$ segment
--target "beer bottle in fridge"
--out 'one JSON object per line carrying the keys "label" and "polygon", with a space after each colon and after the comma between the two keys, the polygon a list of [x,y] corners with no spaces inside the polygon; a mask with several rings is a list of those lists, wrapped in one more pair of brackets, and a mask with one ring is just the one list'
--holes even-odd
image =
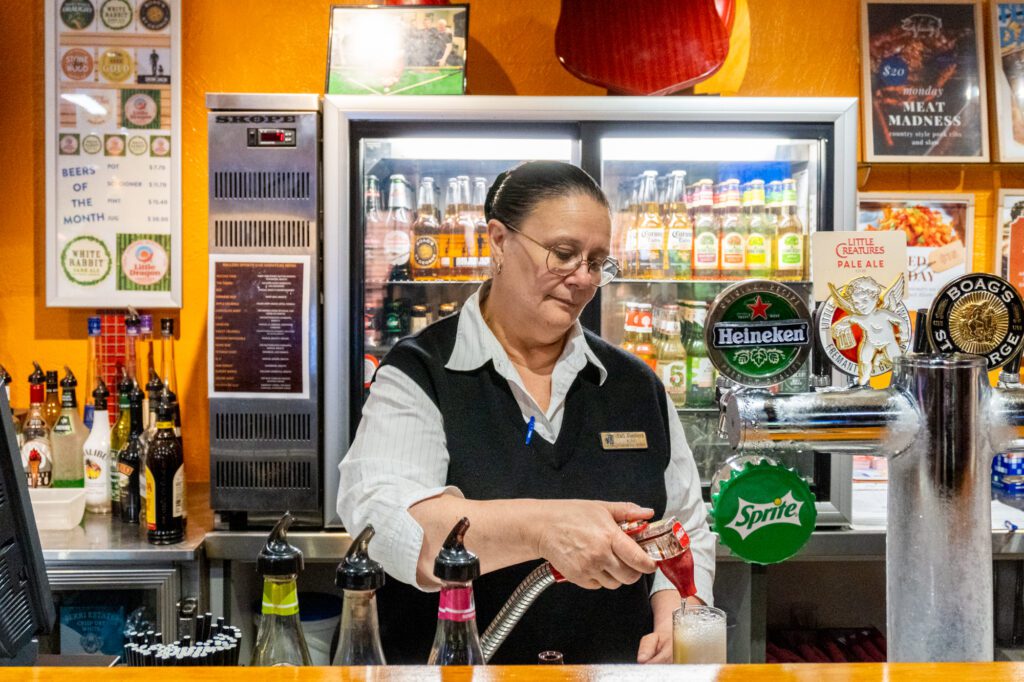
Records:
{"label": "beer bottle in fridge", "polygon": [[636,230],[638,258],[636,278],[657,279],[664,277],[663,262],[663,250],[665,242],[665,230],[658,201],[657,172],[652,170],[644,171],[640,191],[640,215]]}
{"label": "beer bottle in fridge", "polygon": [[713,405],[714,399],[714,368],[708,356],[704,338],[704,331],[703,327],[706,317],[707,307],[699,306],[692,310],[691,330],[685,347],[687,368],[685,402],[688,407],[709,407]]}
{"label": "beer bottle in fridge", "polygon": [[486,178],[476,176],[473,180],[472,203],[472,216],[476,241],[477,277],[481,279],[485,279],[490,276],[491,259],[487,223],[484,210],[488,188]]}
{"label": "beer bottle in fridge", "polygon": [[694,223],[693,261],[693,274],[695,279],[717,279],[720,275],[720,249],[721,227],[714,209],[714,185],[710,179],[703,179],[697,182],[694,191],[695,214]]}
{"label": "beer bottle in fridge", "polygon": [[802,223],[798,215],[796,182],[792,179],[783,180],[782,199],[782,212],[778,226],[776,250],[777,256],[775,273],[778,279],[787,280],[799,280],[804,278],[807,265],[807,241]]}
{"label": "beer bottle in fridge", "polygon": [[771,252],[775,237],[773,227],[768,218],[765,205],[765,186],[763,181],[754,179],[750,182],[745,197],[744,214],[747,232],[745,250],[746,276],[753,278],[766,278],[772,275],[772,261]]}
{"label": "beer bottle in fridge", "polygon": [[472,218],[470,181],[468,176],[461,175],[457,177],[456,196],[456,225],[453,230],[461,233],[459,241],[462,250],[454,256],[454,268],[456,280],[471,280],[477,277],[477,267],[478,259],[476,245],[476,228]]}
{"label": "beer bottle in fridge", "polygon": [[721,183],[719,188],[722,228],[721,259],[721,277],[726,278],[738,278],[744,275],[745,266],[746,227],[742,218],[740,202],[740,182],[735,179],[728,179]]}
{"label": "beer bottle in fridge", "polygon": [[686,352],[681,341],[678,305],[671,304],[663,307],[661,319],[661,341],[658,347],[658,353],[656,361],[656,371],[664,384],[672,403],[678,408],[685,405],[686,397]]}
{"label": "beer bottle in fridge", "polygon": [[666,220],[665,233],[666,241],[664,251],[665,265],[664,269],[666,277],[676,279],[690,279],[694,273],[692,261],[694,232],[686,201],[686,171],[672,171],[668,193],[668,212]]}
{"label": "beer bottle in fridge", "polygon": [[464,249],[464,235],[458,223],[458,178],[448,178],[447,183],[445,197],[444,219],[441,227],[440,240],[440,251],[441,263],[438,277],[451,280],[457,279],[455,268],[455,257],[461,255]]}
{"label": "beer bottle in fridge", "polygon": [[439,245],[438,241],[440,226],[436,218],[434,180],[430,177],[423,177],[420,183],[417,194],[417,216],[413,228],[412,275],[414,280],[421,281],[435,280],[439,278],[440,262]]}
{"label": "beer bottle in fridge", "polygon": [[390,176],[388,213],[385,223],[384,252],[390,267],[390,281],[407,281],[411,280],[410,258],[411,254],[413,213],[406,178],[400,174],[394,174]]}

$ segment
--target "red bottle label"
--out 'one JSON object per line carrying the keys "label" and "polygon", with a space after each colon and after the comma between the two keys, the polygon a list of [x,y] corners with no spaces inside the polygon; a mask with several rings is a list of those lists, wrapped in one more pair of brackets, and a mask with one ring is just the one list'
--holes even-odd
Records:
{"label": "red bottle label", "polygon": [[438,616],[439,620],[462,622],[470,621],[475,619],[475,606],[472,587],[464,588],[445,589],[441,591],[440,596]]}

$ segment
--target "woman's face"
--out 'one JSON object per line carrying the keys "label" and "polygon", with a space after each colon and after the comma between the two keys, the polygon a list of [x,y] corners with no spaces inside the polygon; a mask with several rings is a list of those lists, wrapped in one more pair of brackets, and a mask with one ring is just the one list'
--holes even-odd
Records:
{"label": "woman's face", "polygon": [[[547,266],[548,248],[555,247],[564,252],[581,253],[585,260],[600,261],[609,255],[611,228],[609,210],[593,198],[581,194],[542,200],[520,225],[514,225],[523,235],[504,229],[493,235],[499,239],[503,260],[501,284],[515,304],[536,327],[533,335],[548,342],[566,333],[598,290],[584,264],[570,274],[565,276],[550,273]],[[526,235],[540,243],[535,243],[522,236]]]}

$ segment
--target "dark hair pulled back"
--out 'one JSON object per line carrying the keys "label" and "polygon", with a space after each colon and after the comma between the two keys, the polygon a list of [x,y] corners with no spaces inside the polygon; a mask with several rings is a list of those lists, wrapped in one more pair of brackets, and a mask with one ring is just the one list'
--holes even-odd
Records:
{"label": "dark hair pulled back", "polygon": [[519,227],[528,215],[544,200],[579,195],[588,196],[608,209],[609,202],[599,185],[591,176],[579,167],[559,161],[527,161],[499,174],[489,189],[484,206],[485,218],[489,220],[494,219]]}

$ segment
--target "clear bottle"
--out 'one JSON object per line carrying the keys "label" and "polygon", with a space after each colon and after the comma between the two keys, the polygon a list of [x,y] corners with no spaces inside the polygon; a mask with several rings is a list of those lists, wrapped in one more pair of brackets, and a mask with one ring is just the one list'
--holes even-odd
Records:
{"label": "clear bottle", "polygon": [[768,217],[765,204],[765,186],[763,181],[754,179],[749,183],[744,206],[746,229],[745,255],[746,275],[752,278],[766,278],[772,276],[772,248],[775,240],[774,227]]}
{"label": "clear bottle", "polygon": [[122,367],[122,377],[118,384],[118,405],[119,413],[111,432],[111,453],[112,473],[110,477],[112,514],[120,516],[120,493],[121,489],[120,480],[116,473],[117,466],[121,453],[128,445],[131,428],[130,398],[133,387],[133,383],[127,374],[127,370]]}
{"label": "clear bottle", "polygon": [[336,577],[336,585],[343,590],[344,598],[341,617],[338,644],[333,662],[335,666],[386,665],[380,638],[376,593],[384,584],[385,578],[383,567],[368,556],[368,545],[374,534],[373,525],[368,525],[353,541],[344,559],[338,566]]}
{"label": "clear bottle", "polygon": [[184,538],[185,522],[185,470],[180,438],[175,435],[173,419],[175,414],[176,398],[165,383],[157,407],[157,429],[147,453],[145,470],[147,539],[152,544],[162,545],[180,542]]}
{"label": "clear bottle", "polygon": [[414,218],[408,184],[404,175],[392,174],[389,180],[389,205],[385,223],[384,252],[385,257],[390,266],[389,281],[411,281],[411,271],[410,264],[412,240],[412,229]]}
{"label": "clear bottle", "polygon": [[[136,357],[137,363],[136,380],[140,387],[153,375],[155,364],[154,349],[153,316],[148,314],[139,315],[140,323],[140,335],[138,340]],[[145,393],[143,404],[143,414],[147,415],[149,411],[149,394]]]}
{"label": "clear bottle", "polygon": [[23,421],[22,430],[21,461],[30,487],[50,487],[52,483],[52,444],[49,430],[44,412],[44,385],[46,378],[38,363],[34,362],[35,371],[29,376],[30,390],[30,407]]}
{"label": "clear bottle", "polygon": [[287,511],[274,527],[258,557],[257,568],[263,579],[263,596],[260,622],[249,666],[308,666],[312,664],[300,622],[297,583],[298,574],[303,570],[304,564],[302,552],[287,541],[287,530],[295,518]]}
{"label": "clear bottle", "polygon": [[411,310],[409,332],[411,334],[415,334],[427,327],[429,323],[428,318],[428,308],[424,305],[414,305]]}
{"label": "clear bottle", "polygon": [[43,413],[48,428],[52,431],[59,417],[61,410],[61,401],[59,391],[59,377],[57,371],[50,370],[45,372],[45,398],[43,408]]}
{"label": "clear bottle", "polygon": [[143,420],[142,407],[144,394],[139,388],[137,384],[133,384],[130,394],[130,431],[127,444],[118,454],[116,467],[119,486],[120,517],[122,522],[136,524],[140,523],[140,511],[141,507],[140,488],[141,435],[143,431]]}
{"label": "clear bottle", "polygon": [[[176,375],[174,318],[161,318],[161,377],[169,392],[177,396],[179,395],[179,386]],[[175,403],[174,412],[174,431],[180,441],[182,430],[182,423],[179,404]]]}
{"label": "clear bottle", "polygon": [[[0,366],[0,386],[4,390],[8,405],[10,408],[10,386],[14,379],[1,364]],[[22,444],[21,424],[19,419],[14,413],[13,409],[11,409],[11,415],[19,451]]]}
{"label": "clear bottle", "polygon": [[88,433],[79,415],[76,394],[77,381],[69,367],[65,366],[65,375],[60,384],[62,391],[62,409],[51,435],[53,450],[53,486],[60,488],[84,488],[84,468],[83,449]]}
{"label": "clear bottle", "polygon": [[471,203],[472,219],[474,223],[475,247],[475,255],[477,259],[477,268],[475,278],[480,279],[485,279],[490,276],[490,269],[491,263],[489,237],[487,222],[484,211],[488,186],[486,178],[476,176],[473,181],[472,199]]}
{"label": "clear bottle", "polygon": [[456,223],[453,230],[461,234],[453,241],[461,246],[461,252],[455,252],[453,265],[455,279],[464,281],[477,278],[478,257],[476,251],[476,241],[475,226],[472,216],[470,180],[468,176],[461,175],[456,177],[457,183],[456,208]]}
{"label": "clear bottle", "polygon": [[691,327],[685,348],[687,368],[685,404],[689,407],[709,407],[713,405],[714,399],[714,368],[708,356],[704,338],[704,325],[707,309],[700,305],[691,311]]}
{"label": "clear bottle", "polygon": [[728,179],[721,183],[719,191],[720,197],[722,231],[721,254],[721,277],[726,278],[737,278],[743,276],[745,269],[745,259],[746,227],[741,213],[740,196],[740,182],[735,179]]}
{"label": "clear bottle", "polygon": [[678,408],[686,405],[686,360],[687,356],[680,337],[679,309],[678,305],[670,304],[664,308],[661,321],[662,331],[662,341],[659,345],[656,366],[656,371],[664,384],[672,403]]}
{"label": "clear bottle", "polygon": [[640,359],[654,369],[656,365],[656,359],[652,333],[653,325],[652,306],[648,303],[632,302],[627,309],[626,330],[626,338],[623,343],[623,347]]}
{"label": "clear bottle", "polygon": [[688,210],[686,198],[686,172],[681,170],[671,172],[668,194],[668,204],[665,231],[664,266],[665,276],[674,279],[690,279],[693,275],[693,249],[694,229]]}
{"label": "clear bottle", "polygon": [[131,308],[129,314],[125,316],[125,369],[130,380],[136,381],[142,375],[137,374],[137,348],[141,334],[141,320],[132,308]]}
{"label": "clear bottle", "polygon": [[391,268],[390,263],[384,252],[384,247],[386,222],[381,205],[381,189],[379,179],[372,174],[365,178],[363,218],[365,265],[365,305],[368,312],[379,309],[383,303],[385,284]]}
{"label": "clear bottle", "polygon": [[439,276],[443,279],[455,279],[454,262],[456,255],[461,255],[464,247],[464,236],[458,228],[458,207],[457,203],[458,193],[458,182],[456,178],[448,178],[445,193],[444,217],[441,225],[439,242],[441,262]]}
{"label": "clear bottle", "polygon": [[436,216],[434,180],[430,177],[423,177],[417,192],[417,215],[413,227],[412,276],[415,281],[428,281],[441,279],[440,272],[441,261],[439,247],[439,237],[440,227]]}
{"label": "clear bottle", "polygon": [[84,453],[84,484],[86,496],[86,510],[92,513],[111,514],[111,446],[110,442],[111,430],[107,410],[108,390],[102,379],[98,379],[96,388],[93,392],[95,411],[94,425],[83,447]]}
{"label": "clear bottle", "polygon": [[800,280],[806,278],[807,264],[807,241],[802,222],[798,215],[796,182],[792,179],[788,179],[783,181],[781,207],[782,211],[777,231],[776,250],[777,257],[775,273],[777,278],[783,280]]}
{"label": "clear bottle", "polygon": [[480,574],[479,558],[464,547],[464,536],[469,527],[469,520],[463,516],[452,530],[435,560],[434,574],[442,583],[439,599],[438,621],[433,644],[428,659],[428,665],[482,665],[486,663],[482,651],[476,621],[475,604],[472,583]]}
{"label": "clear bottle", "polygon": [[91,430],[93,423],[94,408],[93,393],[97,386],[97,380],[99,376],[99,341],[102,334],[102,319],[97,316],[89,316],[88,321],[88,354],[86,380],[84,389],[85,393],[83,415],[83,422],[86,428]]}
{"label": "clear bottle", "polygon": [[660,279],[665,276],[663,259],[664,247],[666,238],[664,224],[662,220],[657,185],[658,175],[655,170],[644,171],[640,189],[640,213],[636,229],[637,249],[638,253],[636,266],[638,271],[636,277],[644,279]]}
{"label": "clear bottle", "polygon": [[693,264],[693,275],[695,279],[717,279],[720,275],[720,253],[721,225],[714,209],[714,187],[711,179],[702,179],[696,183],[694,191],[695,216],[694,221]]}
{"label": "clear bottle", "polygon": [[640,186],[642,176],[634,179],[630,184],[624,225],[623,256],[622,260],[623,276],[627,278],[636,278],[640,277],[638,242],[638,227],[640,216],[640,200],[639,196]]}

